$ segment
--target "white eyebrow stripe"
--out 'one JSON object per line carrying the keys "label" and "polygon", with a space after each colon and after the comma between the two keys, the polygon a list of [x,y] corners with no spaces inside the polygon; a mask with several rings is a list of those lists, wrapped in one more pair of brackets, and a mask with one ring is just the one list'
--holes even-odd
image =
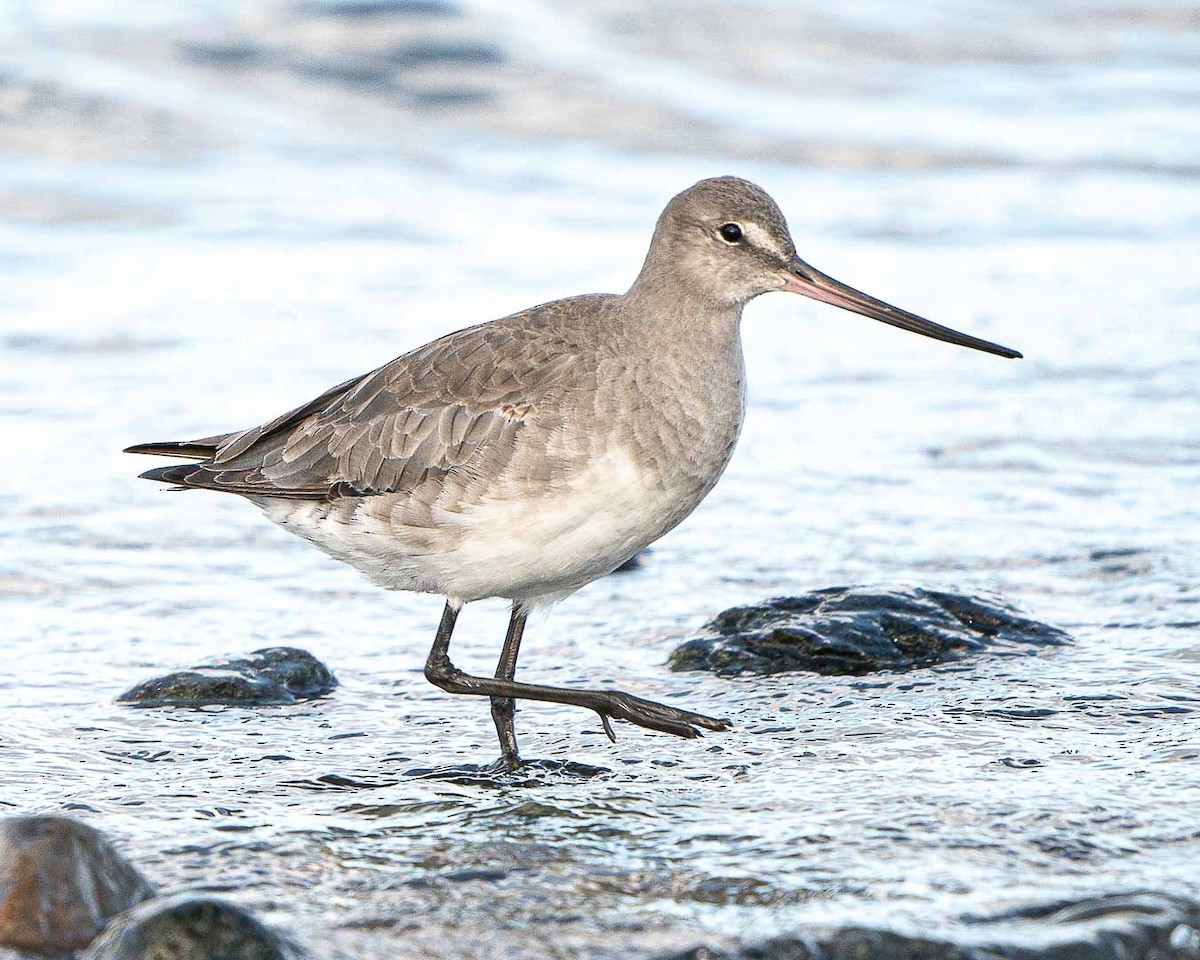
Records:
{"label": "white eyebrow stripe", "polygon": [[752,222],[740,222],[744,235],[751,245],[771,252],[783,259],[789,258],[790,254],[779,246],[775,239],[759,224]]}

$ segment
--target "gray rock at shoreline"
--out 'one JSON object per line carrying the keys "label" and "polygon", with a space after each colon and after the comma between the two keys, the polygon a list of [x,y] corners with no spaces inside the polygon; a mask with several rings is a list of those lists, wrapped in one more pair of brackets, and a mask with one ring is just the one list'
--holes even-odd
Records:
{"label": "gray rock at shoreline", "polygon": [[1057,629],[1025,617],[1015,608],[1000,601],[925,589],[885,590],[862,587],[835,587],[725,610],[702,628],[699,635],[676,648],[669,661],[672,670],[707,670],[721,675],[762,674],[801,671],[832,675],[850,675],[901,670],[955,660],[976,652],[1008,654],[1033,652],[1039,648],[1069,642],[1069,636]]}
{"label": "gray rock at shoreline", "polygon": [[285,705],[326,695],[337,686],[337,680],[326,666],[307,651],[289,647],[274,647],[255,651],[248,657],[225,660],[142,681],[120,695],[117,701],[146,707],[169,706],[240,705],[254,706]]}
{"label": "gray rock at shoreline", "polygon": [[110,918],[155,895],[152,887],[103,835],[79,821],[59,816],[18,816],[0,820],[0,945],[46,957],[60,957],[89,944]]}
{"label": "gray rock at shoreline", "polygon": [[287,960],[297,954],[284,940],[240,907],[217,898],[184,893],[167,898],[152,900],[116,918],[79,960]]}

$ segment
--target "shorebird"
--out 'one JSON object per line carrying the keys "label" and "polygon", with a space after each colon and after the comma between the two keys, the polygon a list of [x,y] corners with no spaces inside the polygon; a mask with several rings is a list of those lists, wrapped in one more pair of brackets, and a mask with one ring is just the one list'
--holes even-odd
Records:
{"label": "shorebird", "polygon": [[[274,522],[357,569],[383,588],[441,595],[446,603],[424,671],[428,681],[451,693],[488,696],[505,767],[521,764],[514,726],[515,699],[557,702],[595,710],[610,739],[612,718],[686,738],[728,728],[727,721],[614,691],[559,688],[515,681],[518,653],[528,614],[609,573],[681,522],[714,487],[730,459],[743,421],[745,380],[739,329],[743,308],[751,299],[774,290],[798,293],[928,337],[1010,358],[1021,353],[924,320],[838,282],[799,259],[780,207],[759,187],[737,177],[702,180],[671,199],[658,220],[643,267],[627,293],[585,295],[558,300],[450,334],[337,386],[261,426],[191,441],[138,444],[127,452],[186,458],[194,462],[151,469],[140,476],[177,486],[235,493],[253,502]],[[463,604],[491,596],[511,601],[511,617],[494,677],[467,675],[448,658],[452,632]]]}

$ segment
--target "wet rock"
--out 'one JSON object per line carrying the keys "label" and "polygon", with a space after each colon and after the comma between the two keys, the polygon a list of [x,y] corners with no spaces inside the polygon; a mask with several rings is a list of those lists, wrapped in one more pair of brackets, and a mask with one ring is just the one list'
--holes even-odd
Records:
{"label": "wet rock", "polygon": [[112,917],[153,896],[153,888],[123,856],[96,830],[70,818],[55,816],[20,816],[0,820],[0,945],[41,956],[57,957],[86,946]]}
{"label": "wet rock", "polygon": [[1036,907],[1000,917],[973,921],[956,933],[929,935],[856,927],[817,929],[800,936],[782,937],[727,953],[701,946],[660,960],[1194,960],[1200,956],[1200,902],[1181,897],[1147,893],[1100,897],[1069,903]]}
{"label": "wet rock", "polygon": [[241,908],[216,898],[187,893],[148,902],[118,917],[82,956],[80,960],[285,960],[295,954],[279,936]]}
{"label": "wet rock", "polygon": [[203,665],[140,682],[119,696],[118,701],[142,706],[265,705],[284,705],[326,695],[337,686],[337,680],[324,664],[306,651],[288,646],[255,650],[249,657],[225,660],[209,665]]}
{"label": "wet rock", "polygon": [[1015,608],[1000,601],[923,589],[883,590],[861,587],[835,587],[725,610],[701,629],[701,634],[678,647],[669,659],[672,670],[708,670],[721,675],[758,674],[803,671],[832,675],[854,675],[885,670],[903,670],[954,660],[982,650],[1002,654],[1028,653],[1045,646],[1066,643],[1070,638],[1060,630],[1024,617]]}

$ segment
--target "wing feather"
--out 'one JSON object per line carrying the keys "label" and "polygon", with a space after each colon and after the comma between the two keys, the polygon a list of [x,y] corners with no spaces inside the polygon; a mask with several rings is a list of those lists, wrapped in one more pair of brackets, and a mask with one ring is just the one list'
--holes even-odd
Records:
{"label": "wing feather", "polygon": [[222,490],[246,495],[302,499],[329,499],[397,492],[410,493],[431,477],[441,477],[455,470],[477,477],[485,464],[493,471],[513,458],[531,419],[539,417],[542,401],[577,372],[587,353],[562,334],[563,301],[500,321],[452,334],[397,359],[361,377],[343,383],[260,427],[192,442],[192,449],[213,450],[203,462],[153,470],[143,475],[184,486]]}

